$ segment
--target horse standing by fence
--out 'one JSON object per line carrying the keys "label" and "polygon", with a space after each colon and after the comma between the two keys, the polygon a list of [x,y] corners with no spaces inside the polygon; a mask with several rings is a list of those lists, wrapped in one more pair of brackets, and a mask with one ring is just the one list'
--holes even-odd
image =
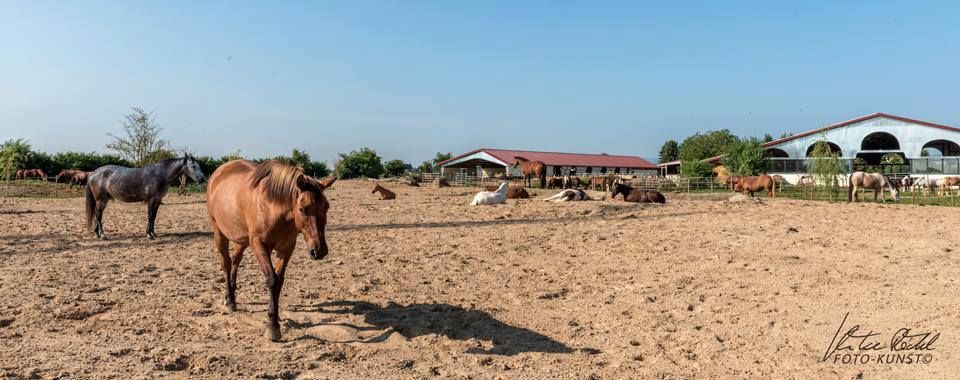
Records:
{"label": "horse standing by fence", "polygon": [[[207,208],[214,236],[214,243],[220,256],[221,267],[226,280],[224,307],[231,312],[236,310],[235,293],[239,266],[246,248],[250,246],[264,276],[270,297],[266,335],[271,341],[278,341],[281,336],[278,313],[280,293],[285,279],[285,271],[296,245],[298,234],[302,234],[312,259],[319,260],[328,255],[328,248],[325,238],[325,229],[329,204],[324,194],[324,189],[329,188],[337,178],[319,181],[304,174],[302,169],[274,161],[270,161],[257,165],[245,160],[234,160],[220,166],[211,176],[207,192]],[[277,251],[276,261],[271,262],[272,251]],[[229,251],[230,242],[234,243],[233,256]]]}
{"label": "horse standing by fence", "polygon": [[769,175],[763,175],[759,176],[749,176],[739,177],[739,179],[734,186],[734,192],[747,192],[752,197],[755,192],[763,190],[767,192],[768,197],[775,198],[776,190],[776,184],[773,178]]}
{"label": "horse standing by fence", "polygon": [[854,202],[858,201],[857,189],[862,188],[874,190],[874,201],[876,201],[879,194],[881,201],[886,200],[882,197],[884,188],[888,188],[892,199],[896,201],[900,200],[898,190],[891,180],[887,177],[880,173],[867,173],[860,171],[852,173],[849,179],[848,196],[848,202]]}
{"label": "horse standing by fence", "polygon": [[526,187],[532,187],[532,183],[531,178],[535,177],[539,179],[539,188],[544,189],[546,185],[546,165],[540,161],[530,161],[525,158],[517,156],[513,165],[515,168],[519,166],[524,177]]}
{"label": "horse standing by fence", "polygon": [[181,158],[174,158],[165,160],[139,168],[131,168],[114,165],[102,166],[89,174],[86,189],[86,223],[94,232],[98,238],[106,238],[102,225],[103,212],[110,200],[114,199],[124,202],[146,202],[148,207],[147,236],[151,239],[155,238],[154,224],[161,201],[165,195],[171,182],[181,175],[185,175],[198,182],[205,178],[194,157],[187,155]]}
{"label": "horse standing by fence", "polygon": [[46,181],[48,177],[46,173],[41,169],[21,169],[16,172],[15,179],[28,179],[32,178],[39,179]]}
{"label": "horse standing by fence", "polygon": [[[939,182],[938,191],[938,195],[942,196],[949,195],[950,191],[953,186],[960,186],[960,177],[946,177],[942,178]],[[957,191],[960,192],[960,190]]]}

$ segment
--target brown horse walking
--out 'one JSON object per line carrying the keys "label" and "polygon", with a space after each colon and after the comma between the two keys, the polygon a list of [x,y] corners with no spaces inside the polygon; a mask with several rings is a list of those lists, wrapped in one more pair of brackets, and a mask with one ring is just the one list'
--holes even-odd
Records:
{"label": "brown horse walking", "polygon": [[[235,292],[238,269],[245,249],[251,247],[258,264],[264,275],[270,298],[266,336],[273,341],[279,340],[281,336],[278,314],[278,305],[287,265],[295,248],[298,234],[302,234],[313,260],[323,259],[328,253],[325,232],[329,204],[323,191],[335,182],[336,178],[319,181],[304,174],[301,168],[270,161],[257,165],[247,160],[233,160],[219,167],[210,178],[207,193],[207,207],[214,236],[214,243],[219,254],[221,265],[226,281],[225,308],[231,312],[236,310]],[[235,243],[232,256],[228,250],[230,242]],[[271,262],[271,255],[276,250],[276,261]]]}
{"label": "brown horse walking", "polygon": [[747,192],[752,197],[755,192],[763,190],[767,192],[768,197],[775,198],[776,190],[776,184],[773,178],[769,175],[762,175],[758,176],[753,176],[731,177],[731,182],[735,177],[737,179],[734,185],[734,192]]}
{"label": "brown horse walking", "polygon": [[539,188],[544,189],[546,185],[546,165],[540,161],[530,161],[522,157],[516,156],[514,166],[515,167],[519,166],[524,177],[526,187],[532,187],[530,178],[535,177],[539,179]]}
{"label": "brown horse walking", "polygon": [[374,187],[371,193],[375,193],[380,192],[380,200],[393,200],[396,198],[396,194],[380,185],[378,181]]}

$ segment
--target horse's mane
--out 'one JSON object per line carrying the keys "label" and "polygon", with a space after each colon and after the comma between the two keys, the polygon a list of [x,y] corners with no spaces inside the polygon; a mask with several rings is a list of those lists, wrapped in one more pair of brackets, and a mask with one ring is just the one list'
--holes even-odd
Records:
{"label": "horse's mane", "polygon": [[320,195],[322,187],[314,180],[303,173],[303,169],[298,166],[291,166],[278,161],[271,160],[262,163],[257,166],[253,174],[251,182],[251,186],[255,188],[263,184],[265,197],[270,201],[278,203],[289,203],[292,198],[301,191],[301,186]]}

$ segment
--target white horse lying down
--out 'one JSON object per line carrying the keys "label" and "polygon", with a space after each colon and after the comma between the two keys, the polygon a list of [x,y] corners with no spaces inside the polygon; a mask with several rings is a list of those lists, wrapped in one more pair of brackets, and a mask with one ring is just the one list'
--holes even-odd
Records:
{"label": "white horse lying down", "polygon": [[489,205],[506,203],[508,190],[508,182],[503,182],[495,192],[485,191],[477,193],[470,204],[471,205]]}
{"label": "white horse lying down", "polygon": [[592,200],[583,190],[577,189],[569,189],[562,191],[555,195],[543,200],[545,201],[562,202],[571,201]]}

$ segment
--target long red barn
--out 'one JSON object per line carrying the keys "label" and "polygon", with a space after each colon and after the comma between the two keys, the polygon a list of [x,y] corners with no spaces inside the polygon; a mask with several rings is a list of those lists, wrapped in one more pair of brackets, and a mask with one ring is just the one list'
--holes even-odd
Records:
{"label": "long red barn", "polygon": [[571,173],[582,175],[612,173],[644,175],[656,175],[657,166],[649,161],[637,156],[612,155],[603,153],[597,154],[569,153],[481,148],[451,158],[438,164],[443,174],[448,175],[461,172],[471,175],[479,175],[481,170],[488,176],[493,176],[505,173],[520,175],[518,169],[512,168],[517,156],[532,161],[540,161],[548,166],[547,175],[563,175]]}

